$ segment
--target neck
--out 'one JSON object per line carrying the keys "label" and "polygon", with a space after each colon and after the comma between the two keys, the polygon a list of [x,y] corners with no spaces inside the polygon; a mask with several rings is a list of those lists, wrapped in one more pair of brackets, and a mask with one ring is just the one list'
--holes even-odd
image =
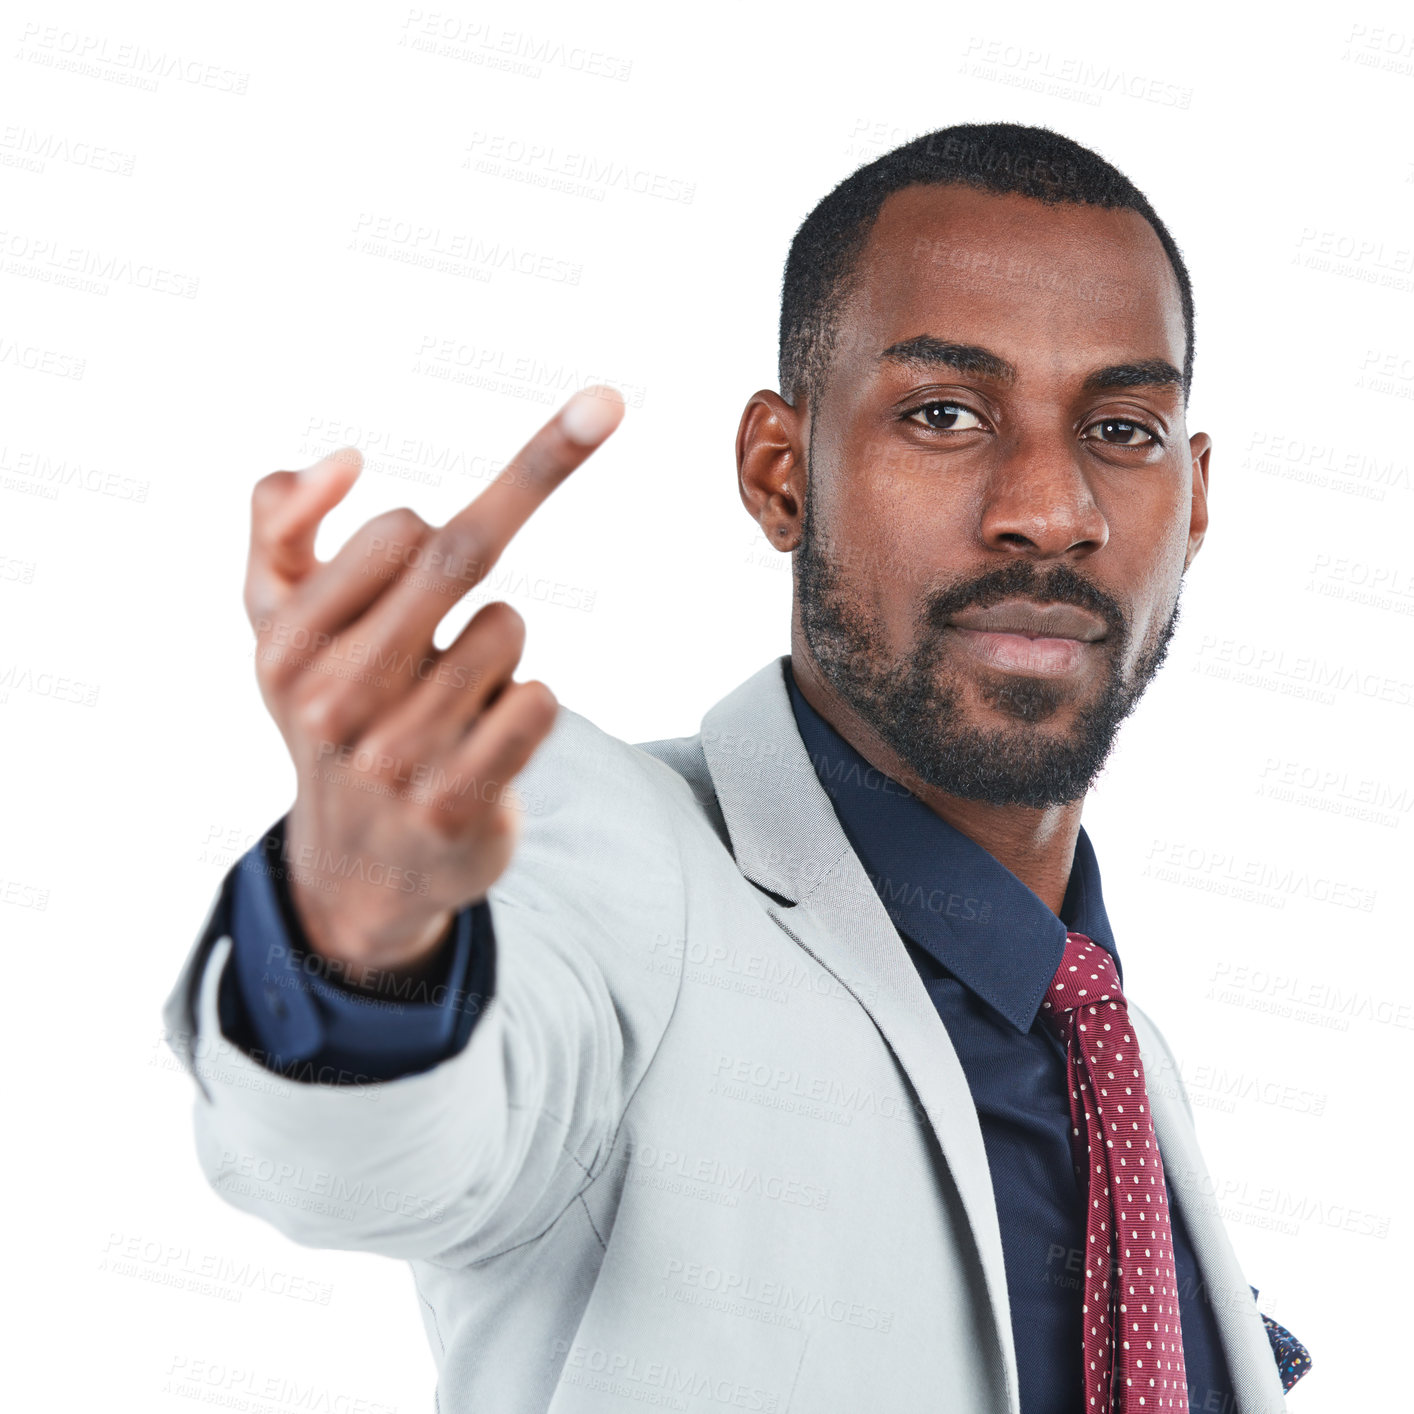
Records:
{"label": "neck", "polygon": [[901,784],[946,822],[991,854],[1059,916],[1069,880],[1081,819],[1083,799],[1051,807],[998,806],[949,794],[927,784],[828,683],[807,655],[793,651],[790,669],[805,700],[869,763]]}

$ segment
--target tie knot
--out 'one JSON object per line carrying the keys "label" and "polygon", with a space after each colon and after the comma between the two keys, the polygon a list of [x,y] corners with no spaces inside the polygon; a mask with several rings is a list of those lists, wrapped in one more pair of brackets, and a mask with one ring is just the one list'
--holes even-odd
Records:
{"label": "tie knot", "polygon": [[1109,953],[1084,934],[1068,931],[1063,957],[1042,1003],[1042,1014],[1054,1014],[1074,1011],[1082,1007],[1103,1002],[1113,1002],[1123,1007],[1125,1002],[1114,963]]}

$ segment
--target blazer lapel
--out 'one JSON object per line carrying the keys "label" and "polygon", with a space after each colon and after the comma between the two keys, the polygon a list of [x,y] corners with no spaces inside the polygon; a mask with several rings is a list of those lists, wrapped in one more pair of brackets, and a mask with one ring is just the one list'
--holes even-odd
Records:
{"label": "blazer lapel", "polygon": [[877,1027],[908,1077],[940,1148],[970,1226],[984,1280],[1010,1408],[1020,1407],[1002,1246],[988,1162],[970,1088],[951,1041],[883,905],[843,831],[799,735],[784,678],[784,657],[767,665],[712,708],[702,720],[702,746],[741,873],[778,900],[767,909],[780,926],[849,990]]}

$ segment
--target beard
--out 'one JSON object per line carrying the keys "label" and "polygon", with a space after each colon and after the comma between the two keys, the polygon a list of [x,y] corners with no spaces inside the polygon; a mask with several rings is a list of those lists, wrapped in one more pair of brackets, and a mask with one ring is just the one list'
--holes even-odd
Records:
{"label": "beard", "polygon": [[[1063,563],[1044,573],[1030,559],[1017,559],[994,571],[929,592],[918,610],[914,642],[900,659],[889,657],[883,625],[844,584],[841,561],[826,553],[808,477],[801,540],[794,558],[794,581],[806,643],[829,684],[925,784],[951,795],[994,805],[1044,807],[1068,803],[1084,796],[1105,764],[1118,731],[1163,662],[1177,624],[1181,581],[1166,619],[1152,636],[1126,680],[1122,669],[1132,630],[1121,604]],[[1103,617],[1109,629],[1100,650],[1107,653],[1106,678],[1095,700],[1079,709],[1064,736],[1042,728],[1071,698],[1071,691],[1052,679],[986,670],[977,680],[983,702],[1013,718],[1016,725],[981,728],[970,723],[960,687],[949,684],[947,619],[967,607],[984,607],[1012,597],[1074,605]]]}

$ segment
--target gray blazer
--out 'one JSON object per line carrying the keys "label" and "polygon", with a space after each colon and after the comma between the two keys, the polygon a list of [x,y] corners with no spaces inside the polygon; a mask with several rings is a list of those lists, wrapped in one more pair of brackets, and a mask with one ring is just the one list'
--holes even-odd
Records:
{"label": "gray blazer", "polygon": [[[968,1085],[944,1026],[819,782],[798,733],[778,658],[713,706],[696,736],[629,746],[567,708],[518,781],[528,809],[513,863],[488,894],[498,943],[496,992],[463,1051],[424,1073],[370,1086],[303,1083],[268,1071],[221,1036],[215,996],[231,945],[215,904],[164,1009],[170,1044],[198,1080],[194,1135],[205,1176],[219,1195],[308,1246],[372,1251],[410,1263],[439,1373],[439,1409],[480,1414],[622,1410],[1019,1414],[1016,1366],[998,1222],[983,1140]],[[1264,1325],[1224,1230],[1175,1061],[1157,1027],[1131,1002],[1172,1200],[1183,1214],[1214,1303],[1242,1414],[1286,1408]]]}

